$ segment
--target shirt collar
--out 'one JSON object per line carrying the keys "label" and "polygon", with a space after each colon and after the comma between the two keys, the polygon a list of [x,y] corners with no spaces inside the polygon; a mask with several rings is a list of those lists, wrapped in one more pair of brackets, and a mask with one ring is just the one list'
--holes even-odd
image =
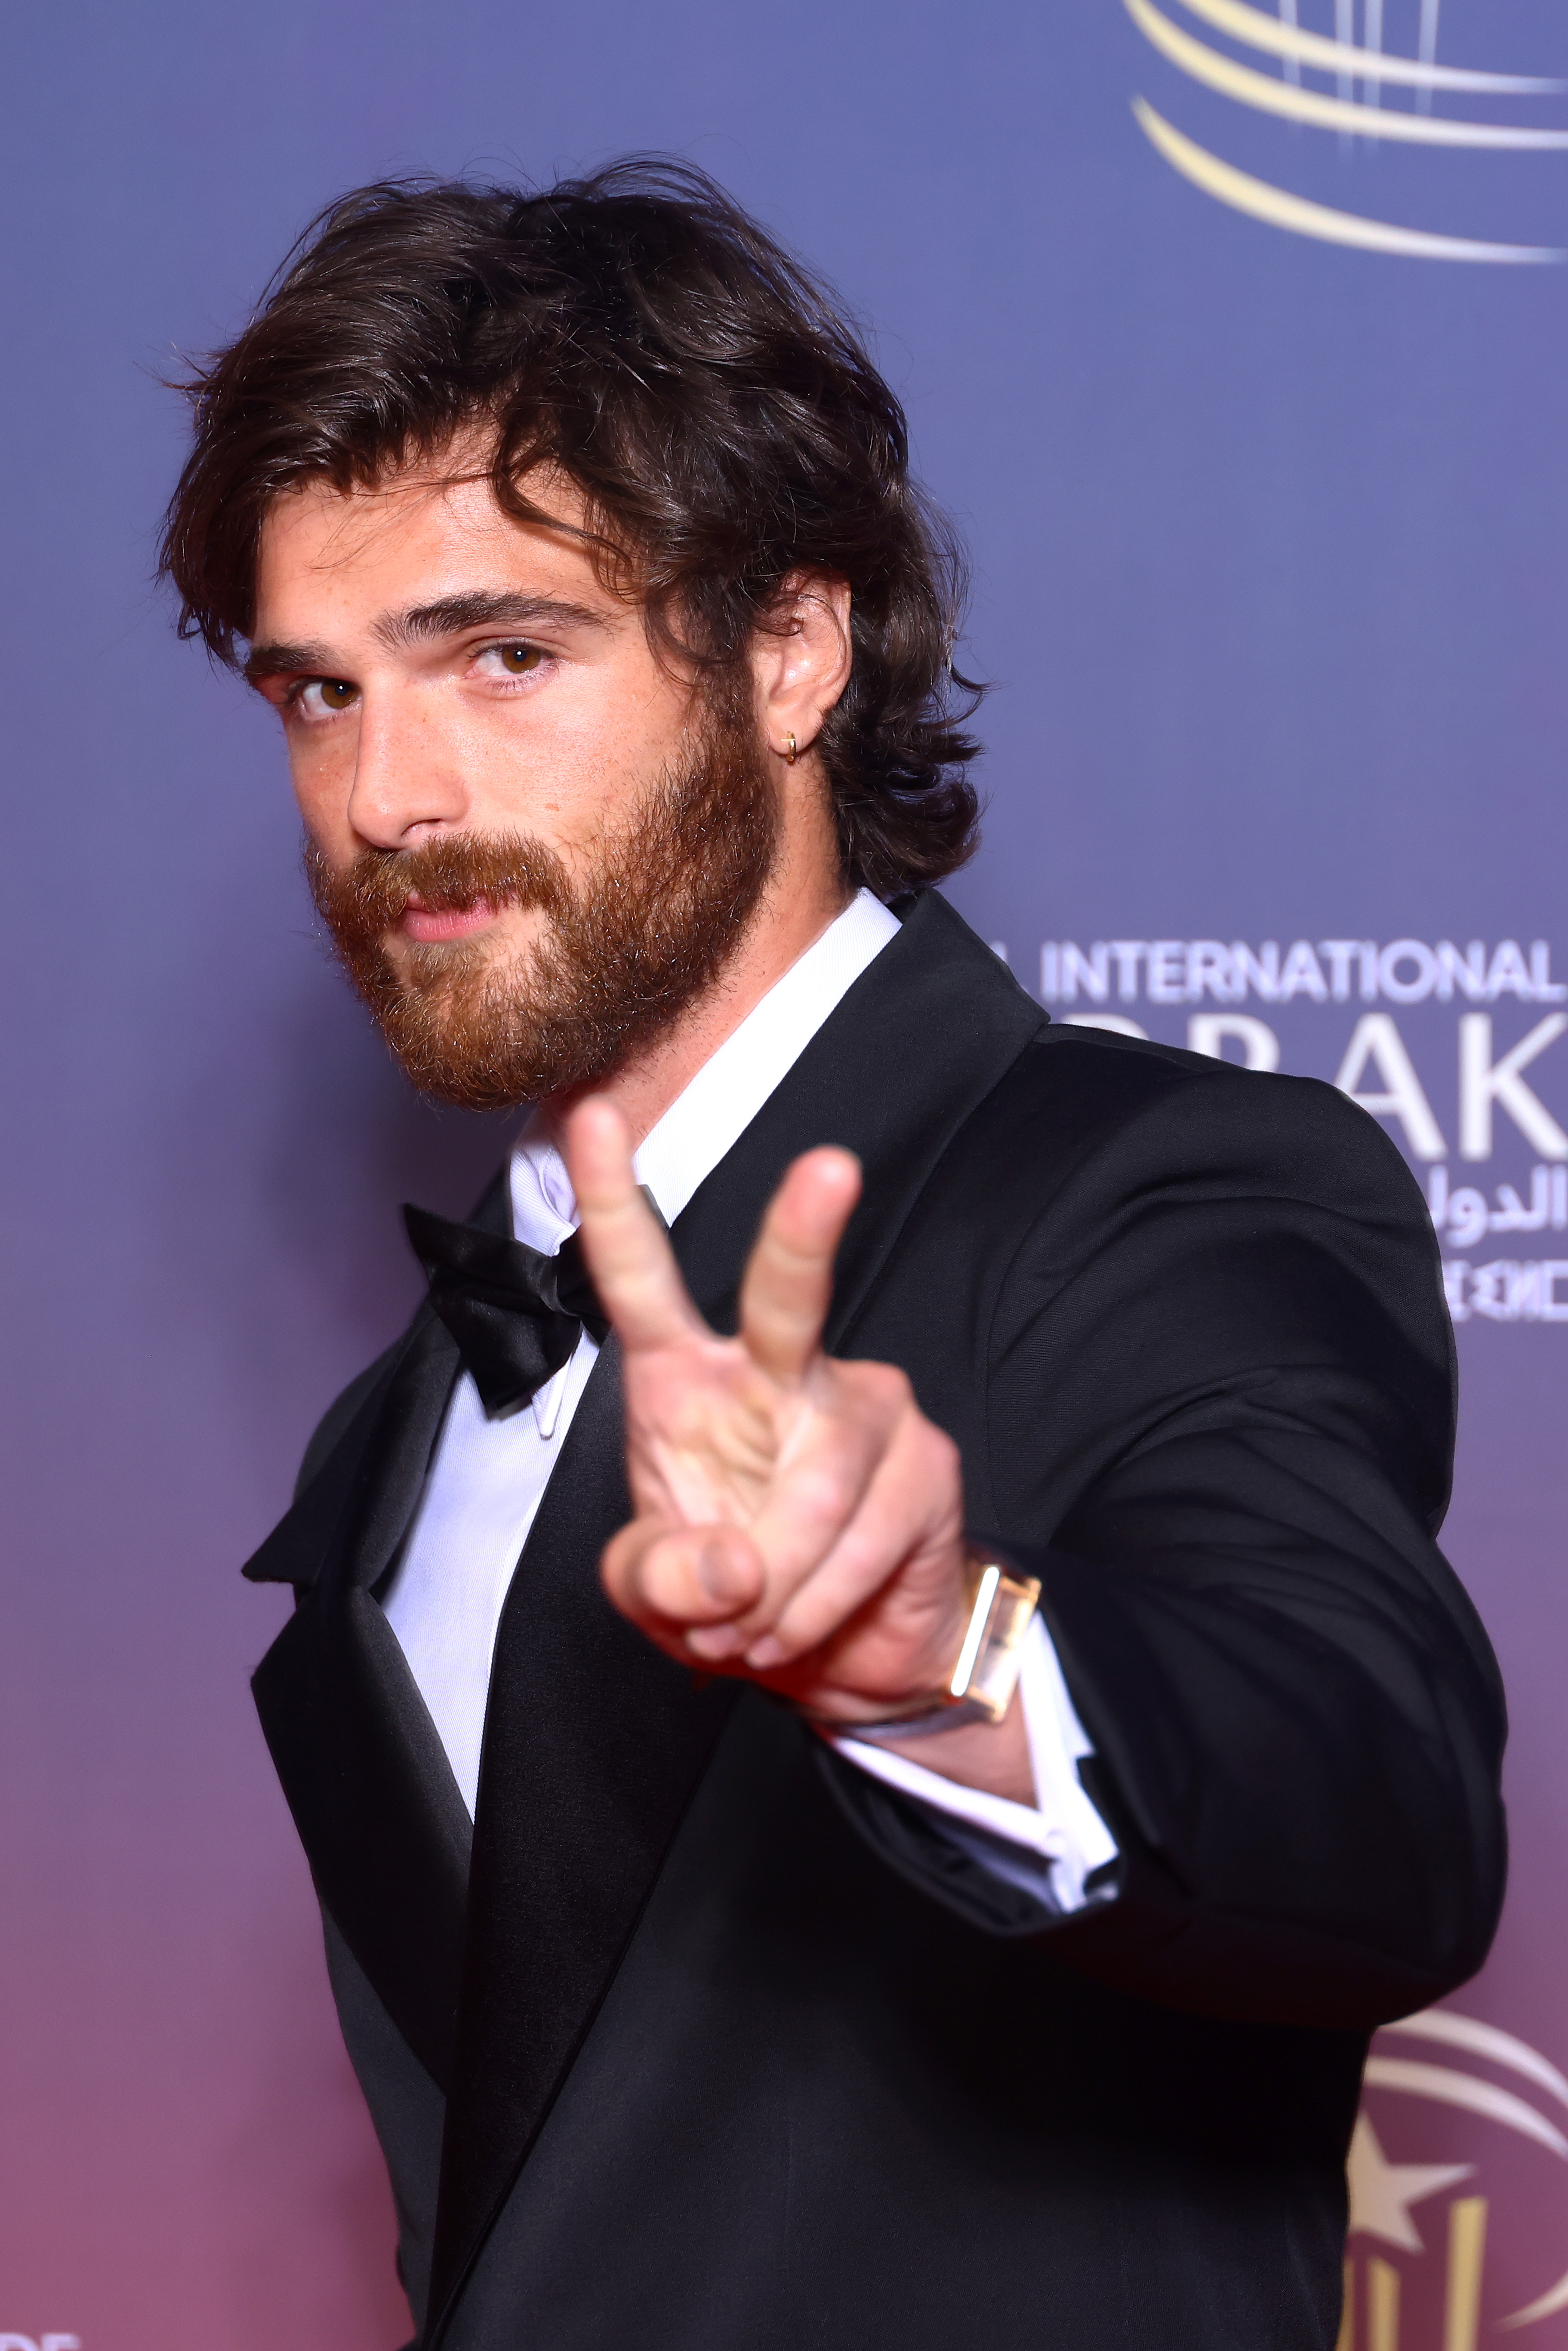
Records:
{"label": "shirt collar", "polygon": [[[716,1049],[645,1138],[633,1158],[637,1179],[648,1188],[666,1223],[671,1225],[704,1180],[724,1158],[852,985],[900,928],[898,921],[872,893],[862,889]],[[544,1253],[553,1254],[578,1224],[577,1204],[564,1162],[535,1113],[511,1154],[509,1180],[514,1238]]]}

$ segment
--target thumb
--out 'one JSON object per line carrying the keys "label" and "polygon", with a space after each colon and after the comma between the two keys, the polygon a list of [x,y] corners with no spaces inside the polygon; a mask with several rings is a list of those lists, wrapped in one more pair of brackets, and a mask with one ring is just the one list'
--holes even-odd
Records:
{"label": "thumb", "polygon": [[641,1519],[624,1527],[607,1547],[601,1563],[601,1577],[608,1596],[623,1615],[644,1627],[701,1627],[723,1625],[747,1613],[762,1594],[766,1581],[762,1560],[747,1535],[737,1528],[718,1524],[703,1527],[671,1527],[666,1520]]}

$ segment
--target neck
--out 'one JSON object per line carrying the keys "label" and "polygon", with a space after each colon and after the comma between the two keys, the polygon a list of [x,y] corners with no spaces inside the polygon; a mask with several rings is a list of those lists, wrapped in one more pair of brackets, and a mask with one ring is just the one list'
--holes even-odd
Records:
{"label": "neck", "polygon": [[[589,1091],[614,1102],[626,1121],[634,1150],[722,1043],[847,905],[851,896],[840,872],[836,840],[830,831],[803,840],[785,830],[779,859],[752,920],[716,980],[655,1041]],[[580,1094],[553,1097],[542,1106],[549,1130],[558,1140],[564,1119]]]}

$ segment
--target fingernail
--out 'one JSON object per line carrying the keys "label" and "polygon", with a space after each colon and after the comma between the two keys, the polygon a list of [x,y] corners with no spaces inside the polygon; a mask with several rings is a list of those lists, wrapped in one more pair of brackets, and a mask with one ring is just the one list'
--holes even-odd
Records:
{"label": "fingernail", "polygon": [[709,1598],[721,1601],[731,1599],[736,1588],[734,1566],[725,1543],[711,1541],[703,1544],[697,1551],[695,1563],[699,1583]]}
{"label": "fingernail", "polygon": [[786,1656],[783,1647],[777,1639],[770,1635],[765,1637],[747,1652],[746,1663],[754,1668],[763,1670],[781,1663]]}
{"label": "fingernail", "polygon": [[716,1661],[732,1656],[741,1646],[744,1636],[732,1626],[726,1625],[694,1629],[685,1635],[685,1645],[693,1654],[708,1661]]}

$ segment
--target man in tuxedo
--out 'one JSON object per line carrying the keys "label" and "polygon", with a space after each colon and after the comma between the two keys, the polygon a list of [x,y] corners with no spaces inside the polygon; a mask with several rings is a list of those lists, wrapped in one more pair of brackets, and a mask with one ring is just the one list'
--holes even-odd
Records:
{"label": "man in tuxedo", "polygon": [[171,509],[165,553],[187,620],[280,711],[318,901],[346,967],[415,1082],[447,1101],[532,1108],[471,1223],[406,1212],[430,1292],[408,1332],[332,1405],[308,1449],[294,1505],[246,1572],[294,1585],[298,1609],[256,1675],[261,1718],[317,1881],[342,2027],[387,2157],[401,2217],[400,2267],[425,2351],[1245,2351],[1331,2346],[1338,2325],[1346,2150],[1368,2029],[1449,1991],[1481,1961],[1501,1895],[1500,1694],[1482,1631],[1435,1543],[1449,1477],[1453,1356],[1421,1197],[1383,1131],[1331,1088],[1052,1025],[932,889],[974,846],[951,549],[910,481],[900,410],[825,291],[697,174],[637,164],[537,194],[423,183],[366,189],[317,223],[248,329],[197,380],[197,441]]}

